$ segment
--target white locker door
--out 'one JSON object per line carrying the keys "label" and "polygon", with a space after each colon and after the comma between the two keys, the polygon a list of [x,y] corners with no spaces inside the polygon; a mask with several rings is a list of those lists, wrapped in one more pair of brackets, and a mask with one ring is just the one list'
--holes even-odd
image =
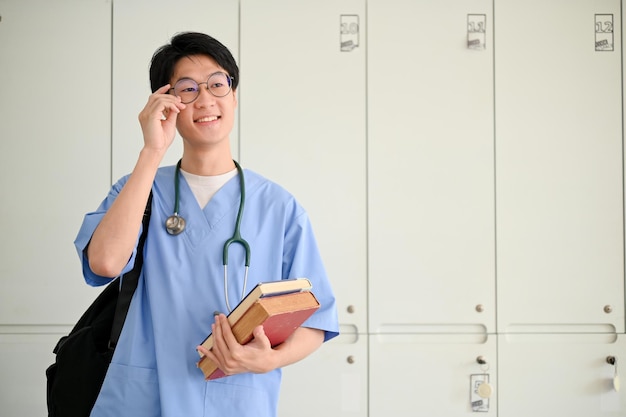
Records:
{"label": "white locker door", "polygon": [[[214,37],[224,44],[238,61],[238,2],[211,0],[181,0],[174,2],[163,0],[115,0],[113,25],[113,107],[112,182],[131,172],[135,164],[143,144],[143,137],[138,119],[138,115],[145,105],[151,92],[149,78],[150,61],[156,49],[167,43],[175,33],[187,31],[196,31],[206,33]],[[174,165],[182,155],[182,140],[178,134],[176,138],[163,161],[162,165]],[[237,158],[238,140],[238,128],[236,123],[230,137],[234,157]]]}
{"label": "white locker door", "polygon": [[55,360],[52,350],[61,336],[67,334],[70,329],[53,328],[47,328],[36,333],[17,333],[12,334],[0,333],[0,367],[2,371],[0,378],[0,402],[3,417],[47,416],[46,390],[46,378],[45,371]]}
{"label": "white locker door", "polygon": [[496,83],[496,160],[498,300],[498,332],[552,331],[560,325],[568,326],[566,331],[624,332],[624,308],[622,146],[621,24],[619,0],[563,0],[559,1],[520,0],[499,3],[494,11],[497,24]]}
{"label": "white locker door", "polygon": [[111,2],[96,0],[64,0],[54,4],[41,0],[10,1],[0,0],[0,75],[4,81],[0,98],[0,189],[4,195],[0,215],[5,220],[1,242],[0,324],[68,324],[77,319],[75,315],[88,301],[75,303],[82,296],[91,298],[92,292],[76,292],[76,299],[66,297],[70,288],[81,287],[81,269],[73,243],[85,213],[93,208],[109,188],[110,146]]}
{"label": "white locker door", "polygon": [[[342,336],[302,363],[285,370],[286,379],[280,404],[281,416],[303,415],[366,416],[366,396],[354,396],[362,389],[351,384],[339,390],[337,384],[354,380],[366,385],[366,364],[362,335],[366,334],[366,197],[365,4],[363,0],[296,2],[288,0],[241,0],[241,85],[239,93],[241,163],[283,186],[295,196],[309,213],[326,268],[337,298]],[[350,371],[347,377],[338,363],[344,363],[347,356],[359,357],[359,363],[344,367]],[[292,389],[305,383],[315,388],[314,392]],[[312,399],[325,399],[318,403]]]}
{"label": "white locker door", "polygon": [[85,286],[73,242],[85,212],[91,210],[109,188],[110,156],[111,1],[101,0],[0,0],[0,77],[3,81],[0,96],[0,190],[3,194],[0,217],[5,220],[0,249],[0,415],[9,417],[46,415],[46,391],[45,370],[54,360],[52,352],[57,340],[67,331],[98,292]]}
{"label": "white locker door", "polygon": [[110,146],[110,97],[111,3],[103,0],[64,0],[52,4],[44,0],[0,1],[0,75],[4,81],[0,101],[0,186],[3,194],[0,217],[7,220],[1,242],[0,324],[70,324],[76,319],[75,315],[86,302],[76,302],[81,296],[92,297],[90,292],[77,292],[75,297],[67,297],[68,290],[81,286],[81,269],[73,243],[85,213],[92,210],[109,188]]}
{"label": "white locker door", "polygon": [[[455,325],[441,331],[490,332],[495,331],[494,204],[493,59],[492,2],[488,0],[407,1],[395,0],[370,0],[368,4],[368,106],[369,295],[370,333],[387,332],[389,326],[406,325],[405,331],[430,331],[428,326]],[[470,28],[486,28],[486,32],[470,32]]]}
{"label": "white locker door", "polygon": [[[370,382],[370,417],[412,417],[417,416],[440,417],[452,417],[476,415],[491,416],[498,416],[498,387],[496,338],[484,335],[396,335],[370,335],[370,352],[371,356],[369,376]],[[481,398],[476,392],[477,384],[486,378],[491,386],[491,397]],[[478,362],[479,358],[484,362],[484,366]]]}
{"label": "white locker door", "polygon": [[626,339],[624,335],[598,334],[512,334],[499,336],[498,345],[498,387],[499,417],[553,417],[557,416],[578,417],[623,417],[626,413],[626,392],[623,388],[618,392],[614,387],[615,366],[608,363],[606,359],[610,356],[617,358],[618,367],[617,374],[624,381],[623,364],[626,360]]}
{"label": "white locker door", "polygon": [[[241,5],[241,57],[242,85],[240,90],[241,132],[241,164],[277,182],[294,194],[310,215],[327,270],[338,299],[340,321],[351,331],[366,332],[366,230],[365,165],[366,161],[365,110],[365,9],[363,0],[337,1],[328,0],[304,3],[285,0],[258,1],[244,0]],[[342,52],[342,23],[347,33],[344,38],[358,45]]]}
{"label": "white locker door", "polygon": [[305,360],[283,368],[283,376],[278,413],[278,417],[368,417],[367,405],[368,391],[368,363],[367,359],[368,345],[368,336],[351,333],[344,333],[329,342]]}

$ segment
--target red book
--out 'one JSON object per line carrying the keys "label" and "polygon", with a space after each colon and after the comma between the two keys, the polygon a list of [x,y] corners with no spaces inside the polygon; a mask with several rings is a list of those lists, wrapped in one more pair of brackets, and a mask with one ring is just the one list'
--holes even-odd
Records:
{"label": "red book", "polygon": [[[312,292],[305,288],[297,291],[288,293],[280,292],[275,295],[256,296],[254,301],[250,304],[242,301],[228,317],[235,338],[241,344],[246,344],[253,338],[252,333],[257,326],[263,325],[265,333],[269,339],[273,347],[282,343],[307,319],[320,307],[319,303]],[[215,363],[203,355],[198,363],[198,367],[203,371],[206,379],[215,379],[226,376]],[[213,338],[211,334],[201,345],[210,350],[213,346]],[[233,316],[237,320],[232,320]]]}

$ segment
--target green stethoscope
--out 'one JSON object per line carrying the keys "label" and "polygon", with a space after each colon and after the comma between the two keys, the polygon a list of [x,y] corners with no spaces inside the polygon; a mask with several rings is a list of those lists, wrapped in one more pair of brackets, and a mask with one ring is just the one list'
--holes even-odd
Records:
{"label": "green stethoscope", "polygon": [[[250,247],[247,241],[241,237],[240,228],[245,202],[245,184],[243,171],[238,162],[233,160],[239,175],[240,189],[240,202],[234,230],[233,236],[224,243],[223,252],[224,282],[224,296],[228,310],[232,311],[229,301],[228,292],[228,252],[229,246],[233,243],[239,243],[244,247],[245,253],[245,268],[243,285],[241,299],[244,298],[247,284],[247,280],[250,261]],[[186,226],[186,222],[184,218],[178,214],[179,208],[179,198],[180,180],[181,160],[179,160],[176,167],[175,176],[175,202],[174,213],[166,219],[165,226],[168,234],[175,236],[183,232]]]}

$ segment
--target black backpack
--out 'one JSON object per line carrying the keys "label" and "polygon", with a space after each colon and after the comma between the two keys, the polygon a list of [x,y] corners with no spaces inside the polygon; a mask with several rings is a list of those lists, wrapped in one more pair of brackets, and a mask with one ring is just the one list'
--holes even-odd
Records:
{"label": "black backpack", "polygon": [[152,193],[150,194],[143,218],[143,231],[138,244],[134,267],[131,271],[112,281],[98,296],[83,314],[70,333],[59,340],[53,351],[56,355],[55,362],[46,369],[48,417],[88,417],[98,396],[116,345],[120,335],[133,294],[137,286],[143,262],[143,248],[147,233],[151,209]]}

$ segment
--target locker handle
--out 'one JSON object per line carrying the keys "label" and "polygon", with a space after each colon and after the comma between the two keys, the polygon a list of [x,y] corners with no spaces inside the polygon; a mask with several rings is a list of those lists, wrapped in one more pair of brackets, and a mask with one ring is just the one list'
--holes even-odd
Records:
{"label": "locker handle", "polygon": [[617,357],[610,355],[606,357],[606,362],[611,365],[614,366],[614,374],[612,382],[613,382],[613,387],[616,392],[619,392],[620,388],[620,379],[618,374],[617,365]]}

